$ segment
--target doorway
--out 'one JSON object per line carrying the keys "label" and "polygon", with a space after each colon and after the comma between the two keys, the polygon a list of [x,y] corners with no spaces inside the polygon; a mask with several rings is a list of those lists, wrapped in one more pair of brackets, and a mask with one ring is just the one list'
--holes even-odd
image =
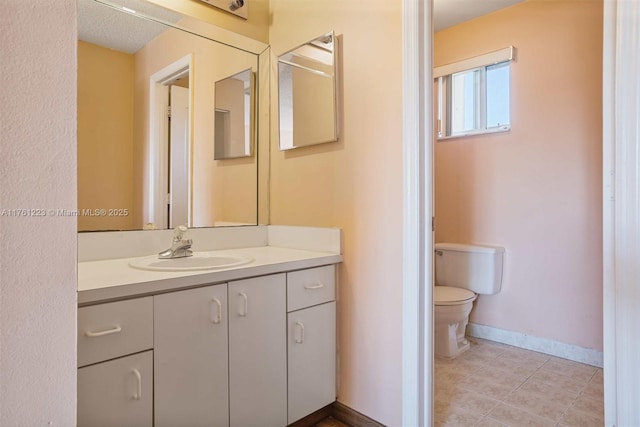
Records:
{"label": "doorway", "polygon": [[192,55],[188,55],[153,74],[150,79],[150,105],[148,153],[146,164],[148,188],[143,209],[144,223],[158,229],[174,228],[179,225],[192,226],[191,164],[192,114],[193,86],[190,82],[192,66]]}
{"label": "doorway", "polygon": [[189,76],[187,75],[169,85],[170,90],[168,110],[170,112],[167,116],[169,130],[168,135],[169,158],[168,165],[168,189],[167,204],[168,228],[174,228],[180,225],[190,226],[189,215],[189,123]]}
{"label": "doorway", "polygon": [[[633,2],[604,1],[604,123],[603,160],[604,214],[604,314],[605,424],[610,425],[638,425],[640,414],[632,401],[640,389],[636,355],[640,345],[634,337],[634,325],[638,324],[640,313],[637,309],[637,279],[639,271],[637,241],[640,217],[637,213],[638,200],[637,175],[640,166],[637,154],[638,132],[635,120],[625,120],[625,117],[638,117],[637,69],[640,63],[636,38],[640,11]],[[430,265],[428,254],[432,251],[428,232],[423,234],[426,215],[431,213],[431,167],[433,143],[431,136],[431,99],[429,75],[431,68],[431,1],[422,7],[419,0],[404,0],[404,44],[403,67],[405,71],[403,148],[405,162],[404,199],[405,221],[403,236],[405,257],[403,327],[403,418],[405,425],[430,425],[433,419],[430,360],[429,355],[432,322],[429,292],[420,292],[424,269],[419,268],[421,260]],[[615,257],[615,252],[628,254],[623,258]],[[427,306],[426,315],[419,310]]]}

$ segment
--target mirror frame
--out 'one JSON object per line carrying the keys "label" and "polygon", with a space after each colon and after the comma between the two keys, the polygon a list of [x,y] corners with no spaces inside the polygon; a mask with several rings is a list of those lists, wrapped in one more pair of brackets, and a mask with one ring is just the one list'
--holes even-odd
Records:
{"label": "mirror frame", "polygon": [[[333,30],[280,54],[277,59],[278,69],[278,114],[279,136],[279,150],[283,151],[326,143],[338,141],[340,137],[339,132],[340,126],[339,119],[338,86],[339,88],[338,61],[338,40]],[[290,137],[283,134],[283,129],[288,126],[283,126],[283,102],[280,67],[282,65],[302,69],[317,75],[321,75],[332,79],[332,98],[330,107],[327,103],[321,107],[329,106],[332,110],[331,116],[333,123],[332,135],[327,139],[295,144],[293,133],[295,131],[293,121],[291,121],[291,126]],[[329,77],[324,71],[318,70],[294,63],[284,58],[298,50],[309,45],[323,49],[328,49],[323,47],[319,47],[318,43],[328,44],[327,39],[331,42],[331,56],[332,60],[331,69],[332,74]]]}

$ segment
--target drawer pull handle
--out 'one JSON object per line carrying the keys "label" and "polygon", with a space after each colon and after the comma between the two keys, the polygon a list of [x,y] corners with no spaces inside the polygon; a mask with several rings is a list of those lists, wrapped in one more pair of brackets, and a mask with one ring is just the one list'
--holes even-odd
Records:
{"label": "drawer pull handle", "polygon": [[141,399],[142,391],[142,380],[140,372],[136,369],[133,369],[132,372],[135,375],[136,379],[136,391],[133,396],[132,396],[134,400],[139,400]]}
{"label": "drawer pull handle", "polygon": [[324,287],[324,284],[320,283],[313,285],[305,285],[304,288],[308,290],[311,290],[320,289]]}
{"label": "drawer pull handle", "polygon": [[248,313],[248,298],[246,294],[242,292],[239,292],[239,296],[243,298],[243,303],[242,310],[239,310],[238,313],[240,317],[246,317]]}
{"label": "drawer pull handle", "polygon": [[297,337],[296,336],[295,341],[297,344],[301,344],[304,342],[305,334],[305,330],[304,325],[302,322],[298,321],[294,324],[299,328],[300,331],[299,338]]}
{"label": "drawer pull handle", "polygon": [[[222,308],[221,301],[217,298],[213,298],[211,302],[212,302],[211,307],[211,322],[214,324],[218,324],[221,322],[222,316]],[[214,314],[214,305],[216,306],[217,310]]]}
{"label": "drawer pull handle", "polygon": [[121,332],[122,328],[120,326],[116,326],[112,328],[107,330],[97,332],[87,331],[85,332],[85,336],[86,336],[90,338],[94,337],[98,337],[112,334]]}

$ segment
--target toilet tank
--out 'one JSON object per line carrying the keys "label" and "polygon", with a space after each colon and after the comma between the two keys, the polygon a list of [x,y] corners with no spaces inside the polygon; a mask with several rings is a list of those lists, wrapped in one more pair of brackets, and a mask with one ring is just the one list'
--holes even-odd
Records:
{"label": "toilet tank", "polygon": [[494,294],[500,291],[502,282],[504,248],[493,246],[446,243],[435,243],[435,265],[436,285],[443,286],[449,286],[467,289],[479,294]]}

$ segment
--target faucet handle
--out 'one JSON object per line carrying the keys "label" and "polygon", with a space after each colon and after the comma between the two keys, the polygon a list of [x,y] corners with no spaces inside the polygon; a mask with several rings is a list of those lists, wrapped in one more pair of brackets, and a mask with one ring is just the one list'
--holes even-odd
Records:
{"label": "faucet handle", "polygon": [[180,225],[176,227],[175,226],[174,233],[174,239],[173,237],[174,242],[178,242],[182,240],[183,240],[183,236],[188,230],[187,226],[185,225]]}

